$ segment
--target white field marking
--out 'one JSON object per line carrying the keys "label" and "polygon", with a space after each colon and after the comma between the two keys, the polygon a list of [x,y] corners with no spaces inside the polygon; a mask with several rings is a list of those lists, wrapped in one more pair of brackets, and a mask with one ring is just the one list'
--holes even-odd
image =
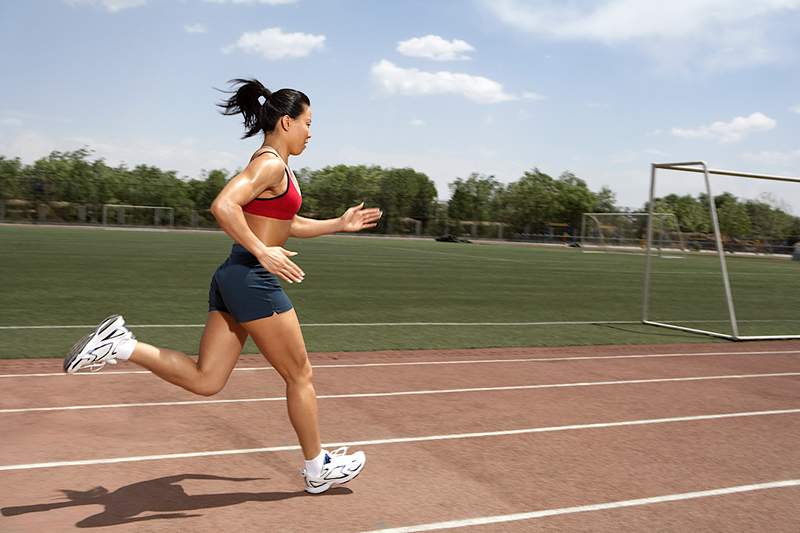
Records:
{"label": "white field marking", "polygon": [[[641,321],[553,321],[549,322],[410,322],[388,323],[313,323],[301,324],[301,327],[356,327],[411,326],[532,326],[612,324],[641,324]],[[98,326],[94,325],[49,325],[27,326],[0,326],[0,330],[19,329],[92,329]],[[141,325],[126,325],[130,328],[193,328],[204,327],[206,324],[145,324]],[[701,321],[705,322],[715,322],[713,321]]]}
{"label": "white field marking", "polygon": [[[309,323],[301,324],[301,327],[389,327],[393,326],[404,327],[453,326],[544,326],[602,325],[632,325],[641,324],[641,320],[620,320],[618,321],[544,321],[522,322],[416,322],[350,323]],[[0,330],[58,329],[95,329],[97,324],[89,325],[38,325],[16,326],[0,326]],[[130,328],[203,328],[206,324],[139,324],[137,325],[125,325]],[[800,319],[740,319],[738,323],[794,322],[798,322]],[[665,319],[664,322],[675,323],[728,323],[730,320],[677,320]]]}
{"label": "white field marking", "polygon": [[[509,262],[525,264],[527,265],[531,263],[531,259],[513,259],[461,253],[446,252],[434,250],[396,247],[392,249],[411,251],[419,253],[428,253],[456,257],[460,259],[472,259],[478,262],[483,261]],[[596,269],[562,267],[546,265],[540,268],[543,270],[556,269],[560,272],[596,272]],[[681,275],[689,273],[701,275],[713,276],[720,275],[712,271],[685,271],[683,272],[659,272],[658,276],[671,275]],[[599,270],[602,272],[614,272],[620,274],[624,273],[629,274],[641,274],[640,270],[617,270],[613,271],[605,270]],[[641,253],[615,252],[603,252],[605,253],[614,254],[644,256],[645,254]],[[737,277],[756,275],[761,275],[760,273],[736,272]],[[790,255],[781,256],[782,259],[790,259]],[[780,275],[785,273],[773,273]]]}
{"label": "white field marking", "polygon": [[[654,419],[645,419],[614,422],[568,425],[485,432],[437,435],[342,442],[322,443],[323,448],[346,446],[367,446],[417,442],[421,442],[518,435],[576,430],[621,427],[734,418],[794,414],[800,413],[800,408],[790,409],[689,416]],[[24,464],[0,465],[0,471],[24,470],[70,466],[77,466],[173,459],[261,453],[300,450],[299,444],[273,447],[193,452],[157,455],[137,456]]]}
{"label": "white field marking", "polygon": [[[332,399],[365,398],[422,395],[524,390],[636,384],[741,379],[800,376],[800,372],[732,375],[700,376],[669,378],[656,378],[629,380],[586,382],[579,382],[510,386],[466,388],[364,393],[355,393],[328,395],[318,395],[316,399]],[[214,400],[199,400],[181,401],[105,404],[26,408],[18,408],[0,409],[0,414],[79,410],[141,407],[166,406],[184,406],[281,401],[286,400],[285,396],[280,397],[272,397]]]}
{"label": "white field marking", "polygon": [[[442,365],[477,364],[492,364],[563,361],[603,360],[626,359],[719,356],[754,355],[795,355],[800,354],[800,350],[778,350],[777,351],[721,352],[672,353],[654,354],[603,355],[597,356],[573,356],[542,358],[515,358],[499,359],[465,360],[427,361],[369,363],[350,363],[313,365],[313,369],[325,369],[348,368]],[[50,373],[36,373],[0,374],[0,378],[33,377],[97,376],[109,376],[139,374],[151,374],[150,370],[139,370],[136,371],[79,372],[75,374],[66,374],[62,372]],[[234,368],[233,371],[275,371],[270,365],[260,367]]]}
{"label": "white field marking", "polygon": [[671,494],[660,496],[585,505],[503,515],[499,515],[416,525],[403,527],[374,530],[365,533],[407,533],[447,529],[534,519],[552,516],[639,506],[740,493],[763,490],[800,486],[800,479],[784,480],[683,493]]}

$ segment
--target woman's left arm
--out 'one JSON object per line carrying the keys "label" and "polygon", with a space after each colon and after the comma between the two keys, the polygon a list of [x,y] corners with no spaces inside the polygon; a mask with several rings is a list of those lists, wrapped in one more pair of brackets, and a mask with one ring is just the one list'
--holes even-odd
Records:
{"label": "woman's left arm", "polygon": [[364,203],[350,208],[341,216],[335,219],[317,220],[295,215],[290,228],[290,236],[298,238],[310,238],[340,232],[355,232],[365,229],[375,227],[382,214],[379,208],[363,209]]}

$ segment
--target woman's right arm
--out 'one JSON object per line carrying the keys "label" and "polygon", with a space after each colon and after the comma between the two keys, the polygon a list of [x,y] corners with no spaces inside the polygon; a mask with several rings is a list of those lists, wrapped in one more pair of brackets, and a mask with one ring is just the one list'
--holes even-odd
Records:
{"label": "woman's right arm", "polygon": [[242,206],[250,202],[262,191],[279,183],[283,176],[284,166],[278,158],[260,158],[253,161],[240,173],[229,181],[213,201],[210,210],[222,229],[232,238],[253,254],[266,269],[291,283],[295,281],[301,282],[305,273],[287,257],[297,254],[278,246],[266,246],[250,229],[244,216]]}

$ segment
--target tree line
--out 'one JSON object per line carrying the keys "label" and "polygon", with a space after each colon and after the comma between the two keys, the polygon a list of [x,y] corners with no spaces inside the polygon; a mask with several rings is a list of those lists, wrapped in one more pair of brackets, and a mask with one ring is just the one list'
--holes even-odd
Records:
{"label": "tree line", "polygon": [[[503,236],[564,232],[575,234],[579,231],[582,213],[626,211],[617,206],[614,192],[606,187],[593,192],[584,180],[568,170],[555,178],[533,167],[512,183],[503,184],[493,176],[476,173],[449,183],[451,198],[446,202],[438,201],[436,187],[428,176],[411,168],[386,168],[375,165],[335,165],[317,169],[304,168],[296,172],[303,194],[302,215],[318,218],[336,217],[349,207],[361,202],[382,208],[384,216],[376,232],[407,233],[418,227],[426,234],[460,233],[482,227],[481,235],[496,235],[497,231],[484,229],[501,223],[506,229]],[[207,210],[227,181],[238,173],[217,169],[205,172],[200,179],[182,179],[175,172],[148,165],[110,167],[103,159],[91,159],[91,150],[85,149],[63,152],[56,151],[27,165],[18,158],[0,157],[0,200],[10,202],[51,203],[56,202],[94,206],[117,204],[169,206],[176,210],[176,223],[186,220],[187,213],[198,212],[209,218]],[[770,199],[740,200],[728,192],[715,197],[722,232],[731,238],[744,238],[753,235],[790,244],[800,239],[800,218],[793,216]],[[683,231],[690,233],[711,233],[707,196],[673,195],[656,199],[655,211],[675,214]]]}

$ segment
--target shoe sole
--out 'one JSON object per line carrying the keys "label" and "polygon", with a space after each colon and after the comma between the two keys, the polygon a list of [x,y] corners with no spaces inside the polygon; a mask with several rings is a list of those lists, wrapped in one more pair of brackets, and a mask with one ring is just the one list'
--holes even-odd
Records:
{"label": "shoe sole", "polygon": [[319,494],[323,493],[332,488],[343,485],[357,478],[363,470],[366,463],[366,458],[361,466],[361,467],[355,475],[344,481],[338,482],[332,482],[326,486],[326,485],[310,490],[306,487],[306,492],[313,494]]}
{"label": "shoe sole", "polygon": [[63,370],[66,373],[75,373],[78,369],[70,371],[71,366],[77,357],[82,351],[91,339],[98,335],[119,318],[120,318],[120,315],[111,315],[100,323],[93,332],[88,334],[76,343],[70,350],[64,361]]}

